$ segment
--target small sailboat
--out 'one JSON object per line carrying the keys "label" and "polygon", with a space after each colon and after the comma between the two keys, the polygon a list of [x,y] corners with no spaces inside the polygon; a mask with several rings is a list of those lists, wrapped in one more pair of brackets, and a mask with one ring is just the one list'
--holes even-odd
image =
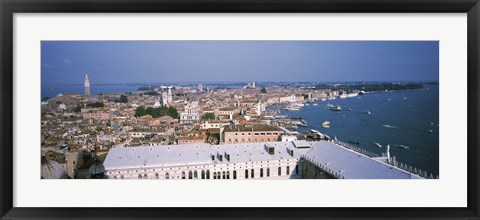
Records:
{"label": "small sailboat", "polygon": [[366,111],[365,114],[371,115],[372,113],[370,111]]}
{"label": "small sailboat", "polygon": [[378,143],[374,143],[377,147],[381,148],[382,146],[382,145]]}

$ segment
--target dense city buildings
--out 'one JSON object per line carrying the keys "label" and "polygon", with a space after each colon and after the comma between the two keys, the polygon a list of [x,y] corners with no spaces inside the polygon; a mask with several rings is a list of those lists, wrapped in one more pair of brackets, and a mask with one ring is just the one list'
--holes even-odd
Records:
{"label": "dense city buildings", "polygon": [[265,124],[248,124],[246,125],[230,125],[224,127],[224,137],[225,143],[231,144],[232,143],[249,143],[264,142],[277,141],[281,140],[280,137],[283,131],[277,127],[271,125]]}
{"label": "dense city buildings", "polygon": [[[306,134],[295,131],[298,126],[308,126],[306,121],[280,115],[280,111],[297,111],[307,105],[331,99],[360,95],[360,90],[335,90],[331,88],[320,89],[293,84],[257,83],[253,82],[234,88],[201,84],[184,85],[174,84],[150,85],[139,87],[138,91],[117,93],[91,94],[89,77],[84,75],[84,94],[60,94],[42,100],[41,128],[42,158],[42,178],[72,178],[153,179],[260,179],[341,178],[415,178],[430,177],[423,171],[417,171],[396,162],[394,156],[367,156],[368,152],[359,153],[357,149],[313,130]],[[355,160],[346,159],[356,156]]]}

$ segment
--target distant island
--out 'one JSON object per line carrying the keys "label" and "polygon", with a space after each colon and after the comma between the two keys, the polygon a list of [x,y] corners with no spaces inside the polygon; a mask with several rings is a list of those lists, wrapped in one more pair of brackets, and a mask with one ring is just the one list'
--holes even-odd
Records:
{"label": "distant island", "polygon": [[343,90],[349,93],[356,91],[372,92],[387,91],[398,91],[405,90],[420,89],[425,87],[422,83],[394,83],[388,82],[390,83],[378,83],[356,84],[319,84],[314,87],[318,90],[329,89],[333,91],[338,91]]}

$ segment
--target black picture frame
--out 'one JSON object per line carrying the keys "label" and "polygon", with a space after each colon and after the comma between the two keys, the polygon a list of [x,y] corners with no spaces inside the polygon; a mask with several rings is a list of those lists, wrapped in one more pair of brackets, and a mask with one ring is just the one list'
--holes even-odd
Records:
{"label": "black picture frame", "polygon": [[[48,219],[72,217],[82,219],[138,219],[142,218],[179,219],[268,219],[274,218],[291,219],[341,219],[348,218],[371,219],[397,218],[404,219],[479,219],[479,137],[478,127],[479,123],[479,56],[479,22],[480,6],[478,0],[332,0],[144,0],[140,1],[130,0],[87,0],[83,1],[51,0],[0,0],[1,14],[1,37],[0,48],[2,48],[0,63],[1,69],[1,92],[0,137],[1,143],[0,152],[1,156],[0,167],[0,215],[2,219]],[[468,164],[468,208],[462,208],[100,208],[96,207],[82,208],[23,208],[13,207],[13,117],[13,13],[53,13],[157,13],[187,12],[202,13],[206,12],[213,13],[221,12],[234,13],[307,13],[411,13],[415,12],[438,13],[452,13],[459,12],[468,14]]]}

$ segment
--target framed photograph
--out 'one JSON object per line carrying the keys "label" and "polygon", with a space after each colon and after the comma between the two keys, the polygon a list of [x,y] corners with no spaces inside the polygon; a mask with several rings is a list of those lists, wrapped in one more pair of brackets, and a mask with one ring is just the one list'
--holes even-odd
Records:
{"label": "framed photograph", "polygon": [[426,218],[479,219],[478,164],[479,7],[478,0],[386,1],[237,1],[100,1],[1,1],[1,63],[2,105],[1,124],[1,219],[97,218],[224,219],[270,219],[274,218],[301,219],[388,218],[422,219]]}

